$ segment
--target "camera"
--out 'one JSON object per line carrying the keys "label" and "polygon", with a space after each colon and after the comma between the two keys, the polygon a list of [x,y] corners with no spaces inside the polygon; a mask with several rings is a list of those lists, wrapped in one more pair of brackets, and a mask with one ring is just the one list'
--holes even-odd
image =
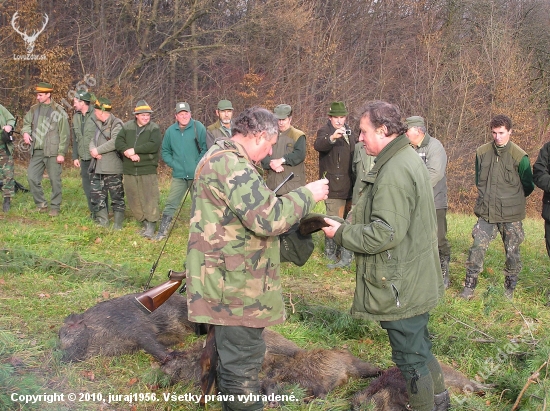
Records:
{"label": "camera", "polygon": [[345,133],[345,135],[350,136],[351,136],[351,129],[346,128]]}

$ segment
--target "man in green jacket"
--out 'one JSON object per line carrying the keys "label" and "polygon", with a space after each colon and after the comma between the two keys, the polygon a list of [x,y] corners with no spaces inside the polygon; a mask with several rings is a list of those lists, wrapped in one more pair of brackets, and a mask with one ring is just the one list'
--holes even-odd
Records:
{"label": "man in green jacket", "polygon": [[51,184],[52,190],[49,215],[54,217],[59,215],[62,198],[62,186],[61,177],[62,167],[68,147],[70,133],[67,115],[62,106],[54,102],[51,96],[53,85],[41,81],[36,87],[37,98],[38,104],[32,106],[25,116],[22,130],[24,142],[31,147],[31,158],[28,169],[28,178],[30,189],[39,213],[47,212],[48,208],[42,185],[43,174],[46,169]]}
{"label": "man in green jacket", "polygon": [[286,104],[280,104],[274,108],[274,113],[278,120],[279,135],[272,154],[265,157],[261,162],[262,166],[267,172],[266,185],[273,190],[281,184],[290,173],[294,173],[294,177],[283,185],[276,193],[278,196],[283,195],[293,190],[306,184],[305,162],[306,154],[306,136],[304,132],[291,125],[292,119],[292,109],[290,105]]}
{"label": "man in green jacket", "polygon": [[162,144],[162,157],[164,161],[172,170],[172,179],[169,193],[158,232],[155,239],[160,240],[166,237],[171,222],[176,211],[180,205],[185,194],[192,184],[194,177],[196,166],[207,150],[206,143],[207,134],[205,126],[199,121],[192,119],[191,109],[187,102],[178,102],[175,111],[176,122],[166,130]]}
{"label": "man in green jacket", "polygon": [[229,139],[231,136],[231,128],[233,112],[234,111],[231,101],[223,99],[219,101],[215,112],[218,119],[216,122],[207,127],[207,140],[206,138],[207,150],[211,147],[217,139]]}
{"label": "man in green jacket", "polygon": [[214,324],[216,347],[218,354],[218,390],[227,397],[221,408],[226,411],[254,411],[264,409],[261,396],[247,402],[239,401],[238,395],[259,395],[260,385],[258,376],[265,353],[265,344],[262,337],[263,327],[283,323],[285,315],[280,276],[280,255],[279,236],[287,231],[314,208],[316,202],[325,199],[328,193],[328,181],[324,179],[310,183],[278,198],[265,184],[254,165],[271,152],[277,140],[277,122],[273,114],[262,108],[245,109],[237,118],[233,126],[233,138],[226,140],[218,140],[203,158],[197,167],[194,189],[186,264],[187,278],[188,318],[193,322]]}
{"label": "man in green jacket", "polygon": [[82,185],[87,201],[90,213],[92,213],[92,208],[90,192],[91,192],[91,177],[88,171],[92,157],[91,157],[89,149],[90,142],[95,133],[95,126],[87,123],[94,115],[94,108],[90,105],[91,97],[89,92],[82,90],[78,90],[73,100],[73,106],[75,110],[72,120],[73,137],[72,154],[73,163],[75,167],[79,167],[82,181]]}
{"label": "man in green jacket", "polygon": [[123,181],[123,165],[118,153],[115,149],[116,139],[124,123],[111,113],[112,105],[108,98],[100,97],[94,104],[94,118],[90,119],[94,123],[95,132],[89,144],[89,151],[95,162],[94,172],[91,176],[91,199],[95,221],[103,227],[107,227],[109,223],[107,202],[109,193],[111,197],[111,207],[114,213],[114,230],[122,229],[125,211],[125,205]]}
{"label": "man in green jacket", "polygon": [[3,193],[3,212],[6,213],[10,210],[11,200],[15,193],[14,166],[13,152],[14,148],[10,133],[15,125],[15,118],[4,106],[0,104],[0,126],[1,130],[0,149],[0,181],[3,185],[2,191]]}
{"label": "man in green jacket", "polygon": [[139,100],[134,110],[135,119],[124,124],[116,139],[115,146],[116,150],[123,153],[123,180],[129,207],[137,221],[144,223],[141,235],[151,240],[155,233],[156,223],[159,218],[159,192],[157,171],[161,141],[161,135],[159,127],[156,123],[150,121],[152,110],[145,100]]}
{"label": "man in green jacket", "polygon": [[428,172],[422,161],[411,147],[405,133],[407,128],[401,121],[401,113],[397,106],[381,101],[374,101],[366,104],[361,111],[360,121],[361,139],[367,154],[376,157],[374,166],[363,180],[367,183],[344,224],[325,217],[330,226],[322,229],[328,237],[356,254],[356,288],[351,313],[360,318],[379,321],[382,328],[386,329],[392,349],[392,359],[400,369],[405,379],[411,411],[441,411],[450,409],[450,398],[446,389],[440,365],[432,353],[428,329],[429,311],[434,308],[444,291],[438,254],[436,217],[431,184]]}
{"label": "man in green jacket", "polygon": [[504,290],[507,298],[512,298],[522,266],[519,249],[524,237],[522,222],[526,215],[526,197],[530,195],[534,189],[533,176],[529,159],[525,151],[511,141],[512,127],[512,120],[504,115],[497,115],[491,120],[490,125],[494,141],[481,146],[476,150],[475,177],[478,194],[474,212],[478,219],[472,231],[473,243],[466,264],[466,273],[465,286],[459,297],[466,299],[472,298],[480,274],[483,270],[484,257],[491,241],[496,238],[497,230],[501,234],[506,254]]}

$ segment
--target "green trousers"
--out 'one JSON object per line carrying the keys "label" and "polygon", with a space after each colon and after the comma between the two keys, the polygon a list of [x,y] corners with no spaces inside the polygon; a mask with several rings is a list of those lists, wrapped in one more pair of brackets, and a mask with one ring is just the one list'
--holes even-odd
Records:
{"label": "green trousers", "polygon": [[124,190],[127,198],[127,203],[135,219],[140,222],[144,221],[155,222],[159,220],[159,191],[157,174],[151,174],[135,176],[125,174],[123,177]]}
{"label": "green trousers", "polygon": [[417,411],[431,411],[434,406],[434,386],[436,391],[443,390],[443,376],[437,360],[431,352],[432,345],[427,327],[430,315],[426,313],[414,317],[393,321],[380,321],[381,327],[387,331],[392,351],[392,359],[400,370],[406,381],[410,407]]}
{"label": "green trousers", "polygon": [[80,171],[82,183],[82,187],[87,200],[88,207],[90,212],[93,212],[91,201],[91,183],[92,175],[88,171],[89,165],[90,167],[91,160],[80,160]]}
{"label": "green trousers", "polygon": [[42,150],[34,150],[33,154],[30,161],[27,174],[30,190],[36,205],[40,207],[46,207],[47,203],[45,199],[42,184],[44,170],[46,170],[52,187],[52,192],[50,204],[52,209],[60,210],[62,198],[62,188],[61,179],[62,165],[58,163],[56,156],[50,157],[45,157]]}
{"label": "green trousers", "polygon": [[223,326],[215,325],[215,336],[218,355],[218,389],[223,394],[234,396],[234,400],[224,401],[222,405],[222,411],[256,411],[263,410],[263,401],[259,398],[255,401],[244,401],[238,399],[238,395],[248,396],[249,394],[260,395],[260,383],[258,375],[262,366],[266,348],[262,335],[263,328],[252,328],[240,326]]}
{"label": "green trousers", "polygon": [[191,187],[193,180],[188,180],[180,178],[172,178],[170,189],[166,204],[164,210],[162,214],[168,216],[173,217],[176,211],[179,207],[186,192],[189,187]]}

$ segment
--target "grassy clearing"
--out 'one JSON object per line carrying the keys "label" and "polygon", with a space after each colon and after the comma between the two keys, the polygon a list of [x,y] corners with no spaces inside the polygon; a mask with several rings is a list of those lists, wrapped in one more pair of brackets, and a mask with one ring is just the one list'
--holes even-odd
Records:
{"label": "grassy clearing", "polygon": [[[0,214],[0,365],[0,409],[85,410],[197,410],[201,408],[183,400],[164,400],[163,394],[199,393],[197,388],[179,384],[172,387],[149,355],[142,353],[111,358],[97,358],[77,364],[62,364],[57,346],[57,333],[65,317],[72,312],[81,312],[100,301],[140,290],[147,281],[152,264],[156,260],[162,244],[148,241],[137,236],[138,224],[131,219],[130,212],[121,233],[97,227],[90,221],[76,169],[64,170],[64,197],[61,217],[56,219],[35,212],[31,194],[16,194],[10,214]],[[483,397],[460,395],[452,397],[455,410],[510,410],[530,376],[550,359],[549,309],[546,305],[550,288],[548,274],[550,265],[544,246],[542,221],[538,219],[525,220],[526,239],[522,246],[523,270],[514,301],[509,303],[503,296],[503,248],[499,237],[491,244],[475,297],[470,303],[456,298],[462,287],[464,264],[471,241],[471,229],[475,221],[473,216],[450,214],[449,219],[449,235],[452,246],[451,276],[452,283],[442,302],[432,313],[430,327],[433,337],[435,354],[470,377],[496,386]],[[390,349],[385,332],[375,323],[355,320],[347,314],[354,293],[355,278],[353,270],[328,270],[322,252],[324,240],[321,234],[315,234],[316,250],[304,268],[285,264],[282,271],[289,321],[275,329],[302,347],[346,347],[356,355],[381,367],[392,366]],[[152,285],[162,283],[169,268],[181,270],[186,248],[189,205],[187,201],[153,277]],[[325,399],[308,403],[286,404],[285,410],[347,410],[352,393],[367,386],[369,381],[354,381],[334,391]],[[547,367],[543,367],[535,384],[531,384],[522,396],[521,410],[546,410],[550,399],[550,385]],[[11,401],[10,395],[54,393],[83,393],[83,401],[24,405]],[[134,395],[133,403],[92,401],[90,394]],[[154,393],[159,401],[135,401],[139,393]],[[163,178],[161,202],[166,198],[169,181]],[[289,391],[301,399],[305,395],[298,387],[289,387]],[[18,181],[25,183],[24,170],[18,169]],[[218,404],[211,404],[207,409],[218,410]]]}

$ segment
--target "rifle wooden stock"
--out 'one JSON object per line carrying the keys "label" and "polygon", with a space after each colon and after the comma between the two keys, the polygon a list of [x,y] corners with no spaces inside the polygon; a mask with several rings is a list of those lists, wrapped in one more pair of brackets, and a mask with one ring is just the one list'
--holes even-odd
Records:
{"label": "rifle wooden stock", "polygon": [[186,277],[186,272],[177,272],[170,270],[168,275],[170,279],[164,283],[150,289],[135,297],[134,301],[139,308],[146,313],[149,314],[158,308],[181,286],[182,282]]}

